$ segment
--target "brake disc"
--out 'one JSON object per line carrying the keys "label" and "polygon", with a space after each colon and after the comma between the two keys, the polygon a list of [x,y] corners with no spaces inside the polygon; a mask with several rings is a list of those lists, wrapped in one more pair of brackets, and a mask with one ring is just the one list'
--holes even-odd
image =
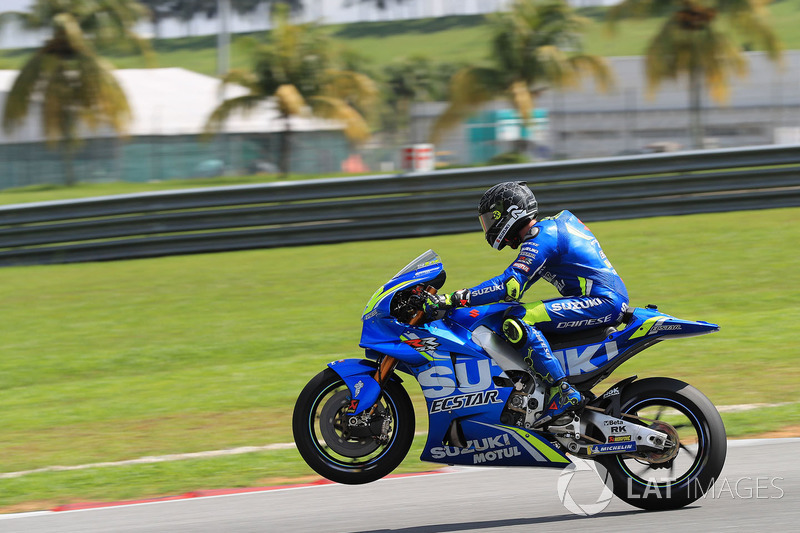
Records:
{"label": "brake disc", "polygon": [[373,438],[353,437],[350,433],[348,422],[349,417],[346,413],[350,403],[350,393],[346,388],[332,395],[325,403],[319,413],[320,432],[325,442],[334,452],[346,457],[355,458],[366,456],[375,451],[381,445]]}

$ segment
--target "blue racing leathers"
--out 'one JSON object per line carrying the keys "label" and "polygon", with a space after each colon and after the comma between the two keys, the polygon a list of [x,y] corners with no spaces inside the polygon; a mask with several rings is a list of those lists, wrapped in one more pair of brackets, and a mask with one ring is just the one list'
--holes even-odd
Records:
{"label": "blue racing leathers", "polygon": [[563,211],[555,216],[542,219],[533,226],[520,245],[518,257],[502,274],[469,289],[469,305],[481,305],[502,301],[519,301],[530,286],[541,278],[554,285],[563,297],[523,305],[513,310],[503,325],[504,333],[510,342],[522,351],[528,364],[547,382],[554,383],[564,379],[565,372],[560,363],[553,355],[548,342],[540,332],[567,332],[619,323],[628,304],[628,295],[624,283],[610,263],[592,232],[570,211]]}

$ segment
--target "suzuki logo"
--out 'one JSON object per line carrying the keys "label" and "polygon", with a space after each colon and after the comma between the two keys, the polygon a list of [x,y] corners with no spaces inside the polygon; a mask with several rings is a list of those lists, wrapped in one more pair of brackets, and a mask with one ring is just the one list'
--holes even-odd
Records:
{"label": "suzuki logo", "polygon": [[[616,341],[612,341],[602,344],[598,344],[587,346],[580,354],[577,349],[571,349],[556,351],[552,352],[562,363],[568,375],[574,375],[593,371],[603,366],[609,361],[618,356],[618,350]],[[594,363],[591,359],[595,359]]]}
{"label": "suzuki logo", "polygon": [[[443,365],[436,365],[420,373],[417,377],[426,398],[441,398],[453,394],[456,390],[462,393],[468,393],[482,391],[492,386],[491,364],[489,360],[481,360],[456,363],[453,369]],[[455,374],[457,381],[447,376]],[[477,369],[477,376],[474,375]]]}

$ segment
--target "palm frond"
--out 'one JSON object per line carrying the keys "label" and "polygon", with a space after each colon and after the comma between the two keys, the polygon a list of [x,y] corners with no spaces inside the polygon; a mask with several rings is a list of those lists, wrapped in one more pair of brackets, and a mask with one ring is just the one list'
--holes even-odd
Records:
{"label": "palm frond", "polygon": [[574,65],[570,62],[568,54],[556,46],[550,45],[538,47],[535,52],[537,65],[536,74],[531,81],[536,81],[540,83],[547,83],[553,87],[562,88],[566,88],[575,87],[579,78],[578,73]]}
{"label": "palm frond", "polygon": [[573,67],[582,75],[591,76],[594,80],[598,89],[602,92],[607,92],[614,86],[615,82],[612,72],[606,59],[602,57],[591,55],[580,54],[572,56],[568,60]]}
{"label": "palm frond", "polygon": [[301,114],[306,104],[305,100],[294,85],[284,84],[277,89],[274,95],[276,99],[279,111],[285,116],[292,116]]}
{"label": "palm frond", "polygon": [[458,125],[481,105],[490,101],[509,87],[500,85],[504,77],[498,70],[483,68],[470,68],[459,71],[450,82],[450,104],[443,114],[439,116],[433,126],[431,136],[432,142],[436,143],[446,131]]}
{"label": "palm frond", "polygon": [[261,93],[261,89],[258,77],[253,72],[243,69],[233,69],[228,72],[222,77],[220,90],[222,90],[226,85],[233,84],[241,85],[249,90],[253,94]]}
{"label": "palm frond", "polygon": [[76,143],[77,135],[77,118],[71,109],[70,86],[68,75],[62,62],[53,64],[54,68],[50,73],[43,90],[42,116],[44,133],[50,144],[55,144],[58,140],[62,140],[68,145],[72,146]]}
{"label": "palm frond", "polygon": [[261,95],[253,95],[249,94],[229,99],[224,101],[213,111],[207,120],[204,129],[206,136],[210,135],[221,130],[224,123],[234,112],[241,111],[246,113],[251,111],[257,107],[265,98]]}
{"label": "palm frond", "polygon": [[57,47],[64,46],[74,51],[81,53],[90,53],[91,48],[76,18],[71,13],[60,13],[53,18],[53,23],[55,30],[54,36],[50,43]]}
{"label": "palm frond", "polygon": [[777,61],[782,61],[782,52],[784,47],[777,34],[767,21],[765,10],[762,8],[732,14],[729,18],[733,27],[741,34],[758,43],[772,60]]}
{"label": "palm frond", "polygon": [[77,58],[75,71],[77,75],[76,79],[74,99],[81,104],[78,107],[82,119],[90,128],[95,129],[102,123],[107,122],[114,130],[127,135],[127,129],[132,117],[132,113],[124,91],[113,74],[113,68],[107,61],[92,55],[84,55]]}
{"label": "palm frond", "polygon": [[324,96],[329,96],[350,102],[363,109],[372,105],[377,98],[379,91],[374,81],[366,75],[352,71],[338,70],[330,69],[326,73],[327,82],[323,89]]}
{"label": "palm frond", "polygon": [[40,50],[33,55],[24,65],[17,76],[7,96],[3,113],[3,127],[6,132],[10,133],[23,122],[28,113],[30,105],[39,88],[40,82],[43,76],[48,58],[46,54]]}
{"label": "palm frond", "polygon": [[514,107],[522,118],[523,122],[527,125],[535,104],[533,95],[525,83],[520,81],[516,81],[509,87],[510,99]]}
{"label": "palm frond", "polygon": [[652,98],[663,80],[673,79],[696,72],[704,78],[712,99],[720,103],[727,102],[731,75],[744,75],[747,70],[747,62],[737,44],[725,33],[709,27],[700,31],[686,31],[672,18],[665,23],[646,51],[645,62],[645,70],[648,97]]}
{"label": "palm frond", "polygon": [[355,109],[342,99],[325,96],[316,96],[309,99],[310,104],[314,115],[322,118],[340,121],[344,124],[344,134],[351,142],[358,143],[364,142],[370,138],[370,129],[367,123],[361,114]]}

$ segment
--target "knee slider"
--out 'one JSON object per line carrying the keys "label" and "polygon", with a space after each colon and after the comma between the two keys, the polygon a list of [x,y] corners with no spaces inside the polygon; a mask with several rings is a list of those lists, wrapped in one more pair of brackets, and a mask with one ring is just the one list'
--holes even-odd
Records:
{"label": "knee slider", "polygon": [[516,318],[507,318],[504,322],[502,327],[503,329],[503,333],[508,341],[517,349],[527,343],[527,329],[522,321]]}

